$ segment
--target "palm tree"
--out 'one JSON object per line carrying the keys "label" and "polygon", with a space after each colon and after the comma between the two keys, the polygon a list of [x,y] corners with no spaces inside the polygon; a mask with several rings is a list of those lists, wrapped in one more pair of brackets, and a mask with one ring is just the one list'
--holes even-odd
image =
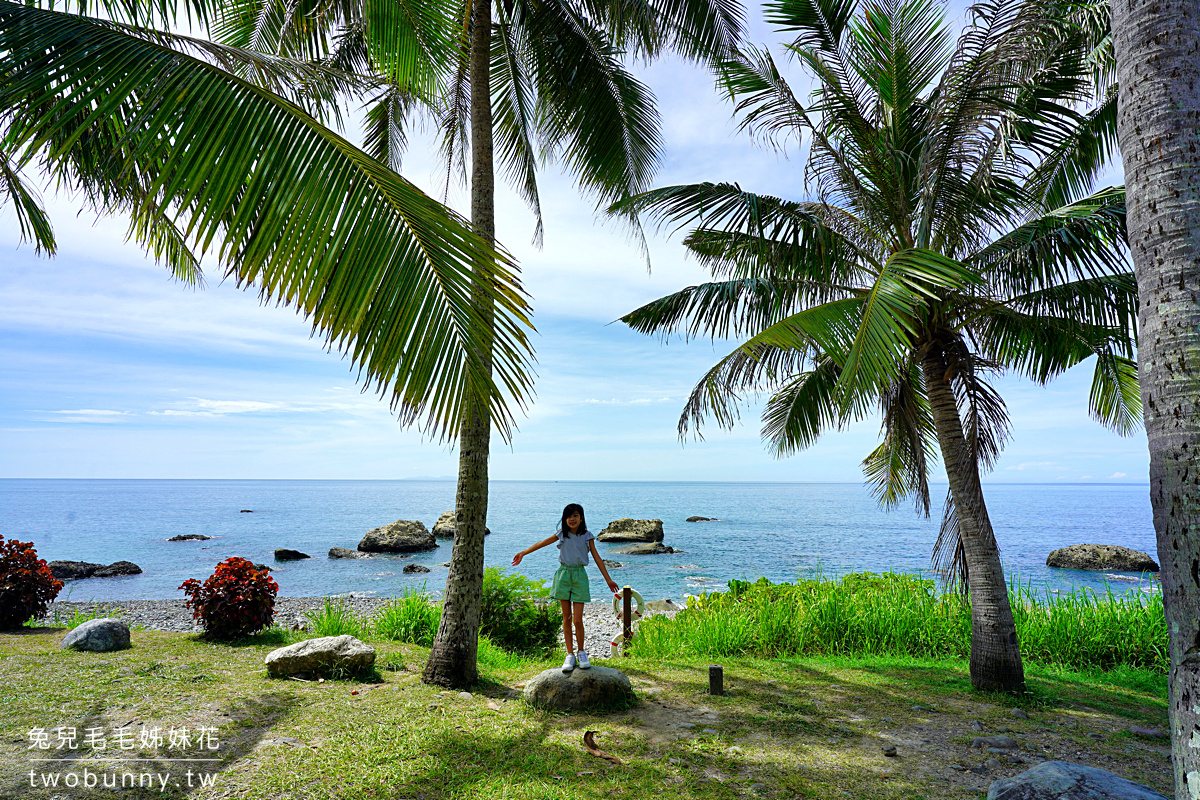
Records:
{"label": "palm tree", "polygon": [[[621,64],[625,53],[648,58],[669,47],[695,59],[728,56],[741,31],[741,10],[736,0],[608,0],[599,3],[576,0],[439,0],[364,0],[298,3],[293,0],[246,0],[225,16],[221,29],[224,41],[252,46],[257,42],[277,52],[369,72],[383,83],[368,113],[367,143],[378,158],[398,164],[411,115],[421,112],[434,120],[441,134],[448,176],[470,161],[471,221],[481,237],[494,241],[494,157],[536,215],[535,242],[541,241],[541,213],[536,176],[539,162],[556,161],[576,175],[581,187],[606,204],[646,189],[660,149],[657,117],[649,91]],[[492,418],[485,406],[464,407],[455,513],[457,526],[439,629],[422,680],[456,688],[477,681],[476,652],[482,579]],[[487,274],[479,275],[477,309],[485,320],[492,313]]]}
{"label": "palm tree", "polygon": [[1118,127],[1129,197],[1129,244],[1141,298],[1139,346],[1140,378],[1146,400],[1144,411],[1150,456],[1150,496],[1162,569],[1160,576],[1170,639],[1169,702],[1176,799],[1193,800],[1200,796],[1200,749],[1195,746],[1200,717],[1195,698],[1200,697],[1200,520],[1200,495],[1196,481],[1196,453],[1200,451],[1200,395],[1194,379],[1200,371],[1197,355],[1197,333],[1200,329],[1200,301],[1195,288],[1200,280],[1200,198],[1195,191],[1200,170],[1200,134],[1195,124],[1200,112],[1200,7],[1192,0],[1138,1],[1113,2],[1113,30],[1121,104]]}
{"label": "palm tree", "polygon": [[951,45],[941,6],[933,0],[781,0],[767,5],[768,20],[796,36],[787,49],[817,80],[808,105],[794,95],[768,52],[753,48],[723,66],[720,74],[745,128],[781,147],[786,136],[805,137],[809,146],[805,176],[815,183],[817,200],[795,201],[745,192],[738,185],[705,183],[656,189],[619,204],[617,210],[651,214],[661,222],[691,229],[684,243],[718,279],[656,300],[622,318],[639,332],[748,338],[708,372],[692,392],[679,422],[681,437],[712,415],[723,426],[735,423],[742,393],[770,390],[762,433],[780,456],[803,449],[829,430],[881,412],[883,441],[862,463],[878,500],[890,507],[908,498],[928,514],[930,462],[941,456],[950,483],[940,541],[944,552],[959,552],[972,603],[971,679],[977,689],[1021,690],[1023,668],[998,550],[980,483],[980,471],[993,465],[1010,428],[1004,402],[991,384],[993,376],[1010,370],[1044,383],[1082,360],[1097,356],[1090,408],[1099,420],[1125,432],[1135,426],[1139,407],[1133,347],[1135,288],[1123,258],[1124,194],[1118,187],[1087,193],[1107,151],[1113,92],[1089,70],[1103,26],[1083,25],[1089,9],[1002,1],[978,6],[956,45]]}
{"label": "palm tree", "polygon": [[[71,14],[0,0],[0,201],[12,200],[23,236],[51,254],[56,248],[51,222],[22,173],[35,165],[81,194],[99,212],[125,212],[131,219],[130,235],[183,280],[199,282],[202,255],[212,247],[227,276],[259,290],[262,300],[292,305],[310,319],[327,344],[348,354],[365,382],[389,394],[403,421],[417,420],[446,438],[459,435],[462,407],[483,407],[504,420],[511,417],[507,401],[522,401],[530,389],[527,308],[510,259],[472,231],[468,223],[323,126],[300,103],[317,110],[347,85],[343,78],[288,59],[270,58],[149,27],[149,20],[169,21],[175,4],[147,7],[113,2]],[[255,87],[233,73],[249,66],[276,91]],[[475,309],[481,290],[494,303],[495,315],[486,319]],[[201,17],[211,9],[199,0],[186,8]],[[115,22],[136,11],[143,16],[128,23]],[[107,19],[86,16],[88,11],[105,13]],[[489,276],[482,290],[476,276]]]}

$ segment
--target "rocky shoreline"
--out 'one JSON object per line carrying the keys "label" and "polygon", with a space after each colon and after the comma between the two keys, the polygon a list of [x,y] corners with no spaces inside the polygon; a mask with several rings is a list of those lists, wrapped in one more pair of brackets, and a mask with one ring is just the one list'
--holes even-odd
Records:
{"label": "rocky shoreline", "polygon": [[[194,622],[182,599],[128,600],[96,602],[60,601],[53,602],[39,624],[50,626],[65,624],[76,612],[87,615],[117,616],[132,628],[139,625],[148,630],[195,633],[202,631]],[[610,642],[621,633],[621,623],[613,615],[611,602],[593,602],[585,605],[585,650],[597,657],[609,657]],[[276,597],[275,623],[287,628],[324,608],[325,597]],[[393,598],[351,596],[337,597],[360,616],[370,616],[380,605]],[[661,612],[673,617],[675,610],[653,612],[647,610],[646,616]]]}

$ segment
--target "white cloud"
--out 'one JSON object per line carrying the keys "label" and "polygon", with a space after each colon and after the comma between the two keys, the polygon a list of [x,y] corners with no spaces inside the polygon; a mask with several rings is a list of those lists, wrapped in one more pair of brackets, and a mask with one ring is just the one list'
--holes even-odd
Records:
{"label": "white cloud", "polygon": [[1009,470],[1016,471],[1037,470],[1045,470],[1057,467],[1057,462],[1024,462],[1014,466],[1009,466],[1004,469]]}
{"label": "white cloud", "polygon": [[74,410],[62,410],[42,412],[60,416],[53,417],[48,421],[64,423],[111,423],[119,421],[119,417],[128,416],[127,412],[105,409],[76,409]]}
{"label": "white cloud", "polygon": [[1122,472],[1114,472],[1110,477],[1110,479],[1118,479],[1126,477],[1126,473]]}

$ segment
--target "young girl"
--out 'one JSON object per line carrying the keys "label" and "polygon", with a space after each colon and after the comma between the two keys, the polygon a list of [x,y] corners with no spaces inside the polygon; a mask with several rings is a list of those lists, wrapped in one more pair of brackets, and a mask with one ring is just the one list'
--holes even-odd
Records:
{"label": "young girl", "polygon": [[558,541],[560,565],[553,578],[552,597],[560,601],[563,620],[563,630],[567,653],[562,669],[564,673],[570,673],[576,666],[586,670],[591,666],[584,648],[585,635],[583,620],[584,603],[591,601],[589,582],[585,568],[589,552],[594,559],[611,591],[615,594],[619,587],[611,578],[595,547],[594,536],[587,528],[582,506],[573,502],[564,508],[560,525],[554,535],[516,554],[512,562],[513,566],[519,565],[524,556]]}

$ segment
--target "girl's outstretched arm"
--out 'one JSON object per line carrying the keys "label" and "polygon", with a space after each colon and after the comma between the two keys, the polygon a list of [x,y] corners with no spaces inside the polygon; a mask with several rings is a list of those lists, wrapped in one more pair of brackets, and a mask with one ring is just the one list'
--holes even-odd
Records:
{"label": "girl's outstretched arm", "polygon": [[557,536],[551,536],[546,539],[516,554],[513,559],[512,565],[516,566],[520,564],[524,556],[528,555],[537,550],[554,543],[557,541]]}
{"label": "girl's outstretched arm", "polygon": [[590,540],[589,545],[590,551],[606,582],[611,592],[616,593],[618,589],[616,582],[612,580],[607,571],[604,561],[600,556],[595,545],[595,540]]}

